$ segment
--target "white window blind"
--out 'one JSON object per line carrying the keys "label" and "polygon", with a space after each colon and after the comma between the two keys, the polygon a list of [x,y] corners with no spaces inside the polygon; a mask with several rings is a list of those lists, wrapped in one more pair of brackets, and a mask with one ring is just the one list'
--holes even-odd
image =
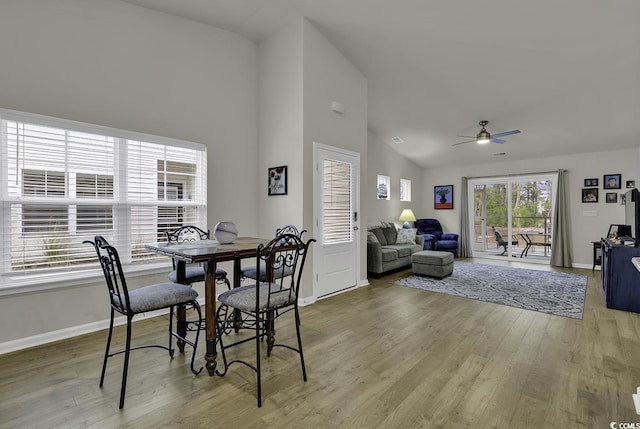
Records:
{"label": "white window blind", "polygon": [[351,188],[352,178],[351,166],[349,163],[328,159],[324,159],[323,164],[323,222],[322,226],[323,236],[323,244],[332,244],[351,241],[353,240],[351,219],[352,213]]}
{"label": "white window blind", "polygon": [[165,240],[165,230],[191,223],[206,228],[206,150],[204,146],[195,144],[24,113],[0,110],[2,149],[0,159],[3,167],[0,179],[0,202],[4,220],[0,248],[0,274],[46,271],[71,271],[96,263],[95,251],[83,240],[93,240],[94,235],[102,235],[117,247],[123,263],[143,263],[166,258],[145,252],[143,244]]}
{"label": "white window blind", "polygon": [[405,179],[400,179],[400,201],[405,202],[410,202],[411,200],[411,180]]}

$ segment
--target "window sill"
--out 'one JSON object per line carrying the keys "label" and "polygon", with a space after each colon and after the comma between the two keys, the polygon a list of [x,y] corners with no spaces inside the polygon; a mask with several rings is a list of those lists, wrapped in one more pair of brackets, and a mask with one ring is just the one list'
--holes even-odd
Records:
{"label": "window sill", "polygon": [[[99,268],[78,271],[59,273],[33,274],[27,275],[8,275],[0,276],[3,285],[0,288],[0,297],[5,296],[71,287],[102,281],[104,281],[104,275]],[[148,275],[156,274],[167,273],[172,269],[170,261],[152,264],[140,265],[132,265],[125,267],[125,273],[127,278],[131,278]]]}

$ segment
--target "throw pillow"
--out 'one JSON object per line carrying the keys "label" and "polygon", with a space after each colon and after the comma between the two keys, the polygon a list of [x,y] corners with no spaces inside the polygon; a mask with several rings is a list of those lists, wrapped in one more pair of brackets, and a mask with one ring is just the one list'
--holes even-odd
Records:
{"label": "throw pillow", "polygon": [[382,231],[384,235],[386,243],[382,243],[385,244],[390,245],[395,244],[397,241],[397,229],[395,225],[391,225],[391,226],[383,228],[382,227]]}
{"label": "throw pillow", "polygon": [[379,241],[374,233],[370,231],[368,231],[367,234],[367,240],[375,243],[379,243]]}
{"label": "throw pillow", "polygon": [[387,245],[387,241],[383,232],[381,228],[375,228],[370,231],[376,236],[381,245]]}
{"label": "throw pillow", "polygon": [[397,235],[397,239],[396,243],[399,244],[415,244],[416,234],[417,230],[415,229],[405,229],[403,228],[398,230]]}

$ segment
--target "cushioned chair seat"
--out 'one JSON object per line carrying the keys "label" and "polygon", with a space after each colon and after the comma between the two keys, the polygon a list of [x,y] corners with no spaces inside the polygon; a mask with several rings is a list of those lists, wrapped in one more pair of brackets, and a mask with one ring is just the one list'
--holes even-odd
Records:
{"label": "cushioned chair seat", "polygon": [[[190,287],[175,283],[162,283],[147,286],[129,291],[129,297],[131,309],[134,313],[138,313],[155,310],[168,307],[178,302],[185,302],[194,300],[198,297],[198,293]],[[114,305],[120,310],[124,311],[126,309],[120,308],[119,300],[114,300]]]}
{"label": "cushioned chair seat", "polygon": [[[250,312],[255,311],[256,305],[256,285],[252,284],[236,288],[226,291],[219,295],[218,300],[223,304],[243,311]],[[260,283],[259,311],[267,308],[267,302],[269,293],[268,289],[271,284],[272,293],[269,304],[270,308],[274,308],[292,304],[295,299],[295,295],[288,290],[289,289],[278,292],[280,285],[273,283]]]}
{"label": "cushioned chair seat", "polygon": [[[189,284],[197,282],[201,282],[205,280],[205,276],[204,267],[200,266],[187,266],[185,269],[185,283]],[[224,269],[217,268],[215,274],[216,279],[226,278],[227,273]],[[175,270],[169,273],[168,277],[173,283],[177,282],[177,274]]]}
{"label": "cushioned chair seat", "polygon": [[455,248],[457,254],[458,242],[454,240],[440,240],[435,242],[435,250],[454,250]]}

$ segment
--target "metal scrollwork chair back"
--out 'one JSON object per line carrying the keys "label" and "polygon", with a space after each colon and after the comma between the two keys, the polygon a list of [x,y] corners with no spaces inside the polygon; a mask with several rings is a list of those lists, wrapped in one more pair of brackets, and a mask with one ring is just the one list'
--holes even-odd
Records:
{"label": "metal scrollwork chair back", "polygon": [[[258,270],[256,265],[248,267],[243,267],[241,270],[241,278],[246,278],[255,280],[259,275],[260,280],[265,281],[267,280],[266,266],[264,264],[260,270]],[[286,225],[277,229],[276,230],[275,235],[276,237],[289,234],[302,238],[302,236],[307,230],[299,230],[295,225]],[[277,277],[284,275],[286,276],[290,274],[290,270],[284,266],[279,270],[275,271],[274,274]]]}
{"label": "metal scrollwork chair back", "polygon": [[[173,231],[166,231],[167,242],[170,244],[178,244],[191,241],[206,240],[210,238],[209,231],[205,231],[195,226],[189,225],[185,225]],[[205,274],[204,267],[199,264],[194,264],[185,266],[185,279],[183,283],[189,285],[196,282],[200,282],[205,280]],[[217,283],[224,283],[230,290],[230,282],[228,278],[228,274],[224,269],[216,268],[215,277]],[[177,262],[173,259],[173,269],[168,276],[172,282],[178,282],[177,267]]]}
{"label": "metal scrollwork chair back", "polygon": [[[296,234],[283,234],[276,237],[267,244],[258,246],[256,250],[256,265],[259,270],[263,267],[270,278],[268,282],[256,278],[254,284],[247,285],[224,292],[218,298],[220,304],[216,313],[218,330],[217,335],[223,359],[223,369],[215,372],[220,376],[224,376],[232,364],[241,363],[253,369],[257,375],[257,395],[258,407],[262,405],[261,360],[261,344],[265,338],[268,358],[275,347],[283,347],[299,354],[303,380],[307,380],[300,330],[298,303],[298,297],[305,261],[313,238],[305,242]],[[293,324],[296,330],[297,346],[276,343],[276,321],[292,311],[294,317]],[[227,360],[227,349],[255,339],[255,364],[241,359]],[[240,331],[249,330],[254,334],[250,337],[239,335],[233,343],[233,334],[228,334],[238,327]],[[234,314],[240,311],[243,320],[250,322],[238,324],[238,320]],[[277,272],[290,274],[277,276]]]}

